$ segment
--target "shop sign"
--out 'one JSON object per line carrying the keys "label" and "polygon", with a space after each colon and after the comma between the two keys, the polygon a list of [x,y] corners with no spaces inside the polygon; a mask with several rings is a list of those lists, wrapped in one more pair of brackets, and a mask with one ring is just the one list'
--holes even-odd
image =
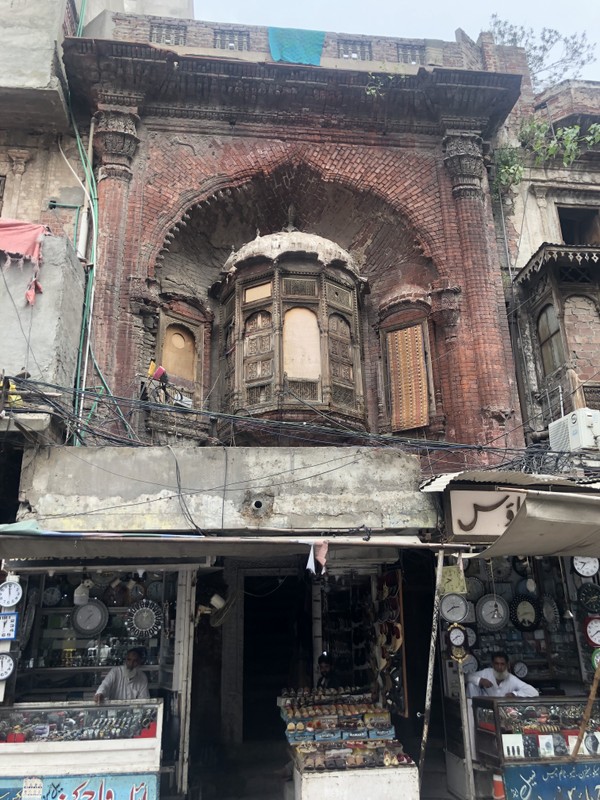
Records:
{"label": "shop sign", "polygon": [[555,765],[547,764],[530,764],[519,766],[508,766],[504,768],[505,793],[507,800],[555,800],[555,798],[569,798],[569,800],[600,800],[600,762]]}
{"label": "shop sign", "polygon": [[455,541],[490,543],[502,535],[519,510],[524,500],[523,492],[504,490],[493,491],[449,490],[449,511],[450,533]]}
{"label": "shop sign", "polygon": [[157,800],[157,776],[153,774],[114,774],[116,775],[52,777],[45,776],[41,778],[29,777],[0,778],[0,800]]}

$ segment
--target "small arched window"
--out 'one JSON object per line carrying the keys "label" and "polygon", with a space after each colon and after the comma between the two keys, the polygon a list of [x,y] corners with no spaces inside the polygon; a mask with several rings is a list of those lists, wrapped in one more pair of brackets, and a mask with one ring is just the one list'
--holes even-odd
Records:
{"label": "small arched window", "polygon": [[182,325],[172,324],[167,326],[163,342],[162,353],[162,365],[172,380],[193,383],[196,377],[196,345],[194,336],[188,328]]}
{"label": "small arched window", "polygon": [[559,323],[554,306],[550,304],[543,308],[538,318],[537,325],[538,336],[541,354],[544,375],[548,375],[552,373],[564,363],[564,356],[561,338]]}

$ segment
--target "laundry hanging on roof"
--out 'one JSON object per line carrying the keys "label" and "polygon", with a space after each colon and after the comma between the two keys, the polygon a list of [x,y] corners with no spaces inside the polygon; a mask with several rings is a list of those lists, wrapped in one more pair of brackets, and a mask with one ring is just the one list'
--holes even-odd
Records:
{"label": "laundry hanging on roof", "polygon": [[268,37],[271,56],[274,61],[315,66],[319,66],[325,38],[325,32],[283,28],[268,28]]}
{"label": "laundry hanging on roof", "polygon": [[0,219],[0,251],[4,252],[6,256],[4,267],[16,262],[22,266],[26,260],[33,265],[33,272],[25,294],[25,299],[29,305],[34,305],[36,294],[42,293],[42,287],[39,281],[39,269],[41,261],[41,243],[44,236],[49,232],[46,226],[38,224],[9,219]]}

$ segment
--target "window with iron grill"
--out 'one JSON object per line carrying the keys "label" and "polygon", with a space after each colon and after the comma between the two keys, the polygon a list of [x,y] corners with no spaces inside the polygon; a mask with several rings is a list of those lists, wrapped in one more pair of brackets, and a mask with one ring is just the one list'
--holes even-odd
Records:
{"label": "window with iron grill", "polygon": [[408,44],[397,43],[397,58],[398,62],[408,64],[425,64],[425,50],[424,46]]}
{"label": "window with iron grill", "polygon": [[338,40],[338,58],[352,59],[364,61],[372,61],[372,47],[371,42],[358,40]]}
{"label": "window with iron grill", "polygon": [[213,46],[217,49],[225,49],[247,51],[250,49],[249,36],[249,32],[241,30],[214,30]]}
{"label": "window with iron grill", "polygon": [[187,29],[186,26],[180,25],[164,24],[152,23],[150,27],[150,42],[176,46],[186,44]]}

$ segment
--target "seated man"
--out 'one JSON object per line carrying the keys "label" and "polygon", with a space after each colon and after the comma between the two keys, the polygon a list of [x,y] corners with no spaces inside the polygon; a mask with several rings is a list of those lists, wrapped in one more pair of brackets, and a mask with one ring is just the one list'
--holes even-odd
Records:
{"label": "seated man", "polygon": [[505,652],[499,651],[491,654],[492,666],[482,670],[467,675],[467,688],[469,697],[479,696],[502,697],[531,697],[538,696],[538,690],[518,678],[509,671],[509,657]]}

